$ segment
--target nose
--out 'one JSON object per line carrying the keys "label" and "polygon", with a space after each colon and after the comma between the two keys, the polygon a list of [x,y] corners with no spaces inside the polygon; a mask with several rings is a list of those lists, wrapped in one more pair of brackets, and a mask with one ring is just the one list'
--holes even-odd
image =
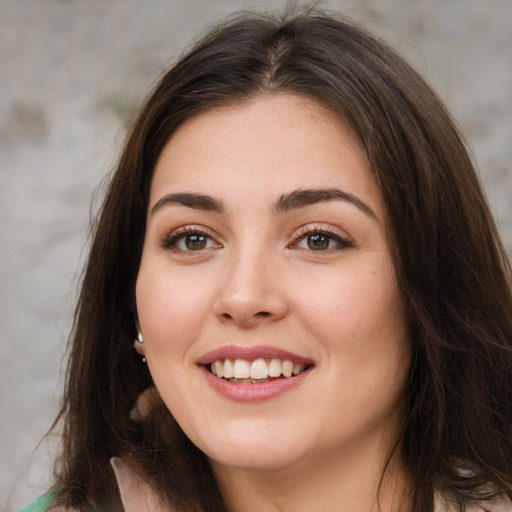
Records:
{"label": "nose", "polygon": [[240,252],[227,260],[225,269],[220,283],[218,295],[214,307],[214,313],[221,322],[231,324],[248,329],[282,319],[286,316],[288,308],[285,291],[282,282],[279,278],[279,271],[274,260],[262,252],[250,251]]}

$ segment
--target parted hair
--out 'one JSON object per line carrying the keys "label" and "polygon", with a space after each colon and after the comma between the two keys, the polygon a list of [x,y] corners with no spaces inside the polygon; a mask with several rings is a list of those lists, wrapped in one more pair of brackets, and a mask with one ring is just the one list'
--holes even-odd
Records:
{"label": "parted hair", "polygon": [[401,458],[411,477],[414,512],[432,511],[434,490],[448,494],[462,511],[469,503],[503,493],[512,496],[512,298],[511,269],[462,136],[440,100],[423,79],[384,43],[348,21],[331,13],[313,10],[285,15],[244,14],[214,27],[162,77],[135,118],[92,229],[90,247],[69,344],[69,360],[61,410],[56,421],[62,432],[62,452],[56,465],[59,501],[82,510],[95,506],[120,507],[120,497],[108,459],[122,455],[177,511],[220,512],[226,509],[206,456],[188,440],[160,399],[143,421],[129,414],[140,394],[153,385],[151,376],[132,346],[137,333],[134,291],[143,244],[150,185],[156,161],[175,130],[188,119],[205,110],[267,94],[292,93],[317,100],[334,113],[357,134],[380,189],[387,214],[391,250],[414,353],[404,396],[404,416],[393,454]]}

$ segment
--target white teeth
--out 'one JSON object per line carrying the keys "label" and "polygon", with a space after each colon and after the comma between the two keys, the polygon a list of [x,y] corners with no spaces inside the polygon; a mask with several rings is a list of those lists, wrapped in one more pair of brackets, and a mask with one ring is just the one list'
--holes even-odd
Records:
{"label": "white teeth", "polygon": [[268,366],[264,359],[260,358],[252,362],[250,369],[250,379],[266,379],[269,373]]}
{"label": "white teeth", "polygon": [[285,360],[282,365],[282,372],[285,377],[291,377],[293,373],[293,362],[288,360]]}
{"label": "white teeth", "polygon": [[279,378],[281,375],[287,378],[301,373],[305,369],[306,365],[302,363],[294,363],[289,360],[272,359],[269,361],[263,358],[259,358],[251,362],[241,359],[232,360],[228,359],[214,361],[210,366],[212,373],[220,378],[229,379],[250,379],[263,381],[269,378]]}
{"label": "white teeth", "polygon": [[268,373],[270,377],[278,377],[281,375],[282,369],[281,360],[277,359],[272,359],[270,362],[269,366]]}
{"label": "white teeth", "polygon": [[223,372],[223,377],[226,378],[233,378],[234,376],[234,370],[232,361],[228,359],[226,359],[224,363]]}
{"label": "white teeth", "polygon": [[304,364],[300,363],[295,363],[293,366],[293,375],[297,375],[301,373],[304,370],[305,366]]}
{"label": "white teeth", "polygon": [[220,377],[222,377],[224,376],[223,369],[223,365],[221,361],[215,361],[215,362],[212,366],[215,370],[215,374]]}
{"label": "white teeth", "polygon": [[246,379],[250,377],[250,366],[249,362],[240,359],[236,359],[234,363],[233,369],[234,371],[234,378],[239,378]]}

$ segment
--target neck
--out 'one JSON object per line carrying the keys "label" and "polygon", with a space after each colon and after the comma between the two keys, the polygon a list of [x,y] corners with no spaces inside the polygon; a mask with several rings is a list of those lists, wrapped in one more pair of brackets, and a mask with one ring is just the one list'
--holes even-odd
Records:
{"label": "neck", "polygon": [[386,468],[387,454],[378,457],[374,448],[367,446],[363,452],[350,448],[326,456],[318,455],[308,458],[307,462],[296,462],[292,466],[267,470],[225,467],[212,462],[212,466],[229,512],[244,512],[248,510],[255,512],[310,512],[315,511],[330,512],[352,512],[356,510],[363,512],[404,512],[410,510],[409,486],[403,465],[394,457]]}

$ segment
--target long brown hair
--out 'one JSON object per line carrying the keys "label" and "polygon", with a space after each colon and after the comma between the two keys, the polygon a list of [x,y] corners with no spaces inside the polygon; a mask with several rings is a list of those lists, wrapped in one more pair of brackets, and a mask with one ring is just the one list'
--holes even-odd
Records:
{"label": "long brown hair", "polygon": [[382,42],[346,21],[324,13],[308,12],[282,18],[248,14],[214,28],[163,77],[135,119],[96,222],[70,342],[70,360],[60,416],[63,426],[63,452],[57,470],[61,501],[81,509],[94,505],[119,505],[119,496],[108,458],[129,453],[133,465],[179,511],[221,512],[225,507],[205,456],[187,438],[160,402],[143,422],[130,420],[130,412],[139,394],[153,384],[150,375],[131,346],[136,335],[134,301],[134,288],[142,249],[150,183],[157,157],[178,126],[203,110],[264,94],[288,92],[317,99],[339,115],[357,133],[380,187],[389,220],[391,244],[399,284],[406,310],[414,356],[406,396],[406,412],[396,451],[408,468],[412,479],[413,511],[432,511],[434,488],[449,494],[461,505],[499,493],[512,494],[512,311],[511,270],[465,145],[445,108],[423,79]]}

